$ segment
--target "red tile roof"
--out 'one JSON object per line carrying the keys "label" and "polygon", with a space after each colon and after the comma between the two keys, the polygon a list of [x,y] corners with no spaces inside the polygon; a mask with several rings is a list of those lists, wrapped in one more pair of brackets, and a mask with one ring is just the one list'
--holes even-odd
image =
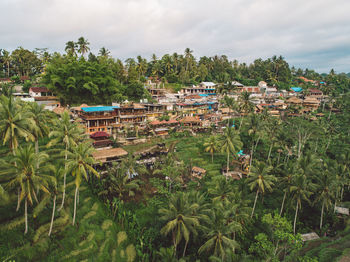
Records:
{"label": "red tile roof", "polygon": [[48,92],[50,91],[46,88],[48,87],[32,87],[28,90],[30,91],[38,93],[41,92]]}
{"label": "red tile roof", "polygon": [[109,137],[109,134],[105,132],[101,131],[98,131],[90,135],[90,138],[94,138],[105,137]]}

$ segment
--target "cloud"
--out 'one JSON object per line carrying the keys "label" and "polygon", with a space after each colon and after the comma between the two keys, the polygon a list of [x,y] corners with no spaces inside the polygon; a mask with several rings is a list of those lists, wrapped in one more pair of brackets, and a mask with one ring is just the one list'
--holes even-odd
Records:
{"label": "cloud", "polygon": [[333,68],[339,72],[350,72],[349,48],[350,38],[350,17],[347,12],[350,8],[350,1],[344,0],[333,1],[329,0],[204,0],[127,0],[0,0],[1,13],[0,20],[1,48],[12,50],[19,46],[31,49],[38,47],[46,47],[53,51],[63,52],[65,43],[70,40],[76,40],[83,35],[91,44],[91,50],[96,53],[103,46],[111,50],[113,56],[124,59],[141,55],[149,58],[153,52],[159,55],[175,52],[182,53],[186,47],[190,47],[196,56],[222,54],[226,54],[229,58],[248,63],[259,57],[266,58],[275,55],[283,55],[292,66],[313,68],[319,71],[326,72]]}

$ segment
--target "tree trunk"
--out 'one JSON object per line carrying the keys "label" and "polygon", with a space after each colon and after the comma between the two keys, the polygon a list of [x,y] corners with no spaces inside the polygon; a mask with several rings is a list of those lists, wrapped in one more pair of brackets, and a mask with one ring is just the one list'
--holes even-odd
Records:
{"label": "tree trunk", "polygon": [[278,157],[277,166],[279,164],[280,160],[281,151],[280,153],[279,151]]}
{"label": "tree trunk", "polygon": [[67,159],[68,157],[67,152],[67,148],[68,148],[66,144],[65,160],[65,165],[64,178],[63,191],[62,202],[60,208],[57,210],[59,211],[63,208],[65,199],[65,195],[66,183],[67,163]]}
{"label": "tree trunk", "polygon": [[39,152],[39,145],[37,137],[35,140],[35,153],[38,154]]}
{"label": "tree trunk", "polygon": [[288,191],[285,191],[282,203],[280,213],[280,217],[282,214],[284,205],[287,192]]}
{"label": "tree trunk", "polygon": [[183,257],[184,257],[186,252],[188,241],[186,241],[183,253]]}
{"label": "tree trunk", "polygon": [[213,151],[211,155],[212,159],[212,164],[213,162]]}
{"label": "tree trunk", "polygon": [[228,174],[229,170],[229,150],[227,153],[227,170],[226,170]]}
{"label": "tree trunk", "polygon": [[19,210],[20,206],[20,189],[18,186],[18,196],[17,205],[16,212]]}
{"label": "tree trunk", "polygon": [[254,142],[252,145],[251,154],[249,162],[249,166],[248,173],[250,171],[252,163],[253,156],[254,150]]}
{"label": "tree trunk", "polygon": [[296,210],[294,221],[293,231],[295,235],[296,229],[296,222],[298,210],[298,203],[297,201]]}
{"label": "tree trunk", "polygon": [[77,197],[78,191],[78,187],[76,187],[75,194],[74,205],[74,209],[73,220],[72,225],[76,224],[75,223],[76,213]]}
{"label": "tree trunk", "polygon": [[273,142],[270,146],[270,147],[267,160],[271,159],[270,158],[271,153],[273,145]]}
{"label": "tree trunk", "polygon": [[56,194],[54,197],[53,203],[53,207],[51,221],[50,227],[48,235],[49,236],[51,235],[53,224],[55,214],[56,202]]}
{"label": "tree trunk", "polygon": [[241,117],[239,129],[238,129],[239,131],[242,125],[243,119],[242,114],[241,116],[240,119]]}
{"label": "tree trunk", "polygon": [[254,212],[257,200],[259,191],[259,188],[256,193],[256,195],[253,207],[251,215],[251,219],[253,216]]}
{"label": "tree trunk", "polygon": [[27,234],[28,230],[28,223],[27,208],[27,197],[25,200],[25,230],[24,234]]}
{"label": "tree trunk", "polygon": [[323,218],[324,206],[324,202],[323,200],[321,212],[320,225],[320,229],[322,229]]}

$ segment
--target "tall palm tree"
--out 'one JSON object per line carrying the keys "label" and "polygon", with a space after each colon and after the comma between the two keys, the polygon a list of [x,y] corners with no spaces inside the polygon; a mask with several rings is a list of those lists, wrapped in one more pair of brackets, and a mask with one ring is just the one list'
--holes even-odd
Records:
{"label": "tall palm tree", "polygon": [[186,67],[186,73],[189,69],[190,61],[191,61],[193,57],[192,52],[193,54],[193,50],[189,49],[191,48],[186,48],[184,54],[185,52]]}
{"label": "tall palm tree", "polygon": [[[110,195],[116,195],[121,199],[123,199],[126,195],[130,196],[128,197],[136,195],[134,191],[138,189],[139,187],[138,181],[130,178],[130,167],[125,164],[127,163],[123,162],[118,165],[117,164],[111,165],[113,166],[108,169],[108,175],[104,180],[105,187],[106,189],[106,193]],[[131,171],[132,175],[133,171]]]}
{"label": "tall palm tree", "polygon": [[161,234],[165,235],[172,234],[172,240],[176,255],[178,243],[179,244],[183,238],[185,241],[185,247],[183,253],[183,257],[186,251],[187,245],[190,240],[190,234],[197,235],[197,231],[200,224],[199,217],[193,214],[193,210],[198,209],[198,204],[194,203],[189,203],[188,193],[180,192],[170,195],[170,196],[167,208],[163,208],[159,210],[160,219],[166,222],[166,225],[160,230]]}
{"label": "tall palm tree", "polygon": [[238,98],[239,106],[241,113],[241,119],[239,129],[241,128],[243,119],[242,118],[242,113],[249,113],[253,111],[254,109],[254,104],[251,102],[250,93],[246,91],[243,91],[239,96]]}
{"label": "tall palm tree", "polygon": [[283,187],[284,194],[281,206],[280,212],[280,216],[281,216],[284,208],[284,204],[288,193],[290,192],[290,188],[292,184],[292,180],[293,178],[297,173],[297,168],[295,164],[296,163],[289,162],[285,167],[285,176],[281,178],[280,179],[280,185],[282,189]]}
{"label": "tall palm tree", "polygon": [[334,172],[335,171],[332,167],[333,162],[328,162],[330,163],[324,163],[322,172],[316,175],[315,177],[317,182],[316,183],[316,195],[315,202],[317,202],[321,203],[322,209],[321,207],[320,225],[320,229],[322,229],[323,221],[323,217],[324,209],[328,210],[332,205],[333,201],[336,197],[337,180],[336,175]]}
{"label": "tall palm tree", "polygon": [[49,133],[49,129],[47,124],[48,120],[48,115],[47,113],[48,111],[44,109],[45,105],[40,105],[34,102],[35,103],[29,103],[28,106],[28,110],[32,115],[32,117],[35,123],[35,127],[32,131],[33,137],[34,135],[35,145],[35,152],[38,153],[39,151],[39,138],[43,137]]}
{"label": "tall palm tree", "polygon": [[211,136],[207,139],[206,140],[204,144],[203,144],[205,148],[205,152],[209,152],[211,154],[212,162],[213,164],[213,159],[214,153],[218,151],[218,142],[216,137],[215,136]]}
{"label": "tall palm tree", "polygon": [[83,178],[88,179],[88,174],[90,173],[95,176],[99,177],[99,174],[92,166],[95,162],[94,158],[91,155],[94,150],[90,143],[86,142],[84,143],[80,143],[79,145],[72,148],[72,152],[68,152],[68,160],[67,164],[68,170],[72,175],[75,179],[75,184],[76,188],[75,190],[74,207],[73,220],[72,224],[74,225],[76,216],[77,197],[79,193],[79,188]]}
{"label": "tall palm tree", "polygon": [[[232,113],[236,108],[236,103],[234,99],[234,98],[229,97],[226,95],[225,95],[222,102],[223,102],[224,105],[228,107],[229,111],[229,116],[231,116],[231,112],[230,112],[232,109]],[[229,120],[228,118],[228,123],[227,123],[229,126]]]}
{"label": "tall palm tree", "polygon": [[111,54],[109,50],[104,47],[102,47],[101,49],[100,47],[99,54],[102,58],[103,57],[108,58],[110,55]]}
{"label": "tall palm tree", "polygon": [[62,202],[59,210],[63,209],[65,198],[66,181],[67,169],[67,164],[68,152],[72,146],[76,146],[78,141],[82,140],[84,131],[78,127],[77,123],[71,123],[69,113],[66,111],[62,114],[60,119],[55,119],[53,131],[49,132],[50,141],[46,146],[49,147],[63,144],[65,148],[64,152],[65,166]]}
{"label": "tall palm tree", "polygon": [[52,211],[50,227],[49,229],[48,236],[50,236],[52,231],[55,214],[56,208],[56,201],[58,193],[57,183],[58,179],[63,173],[64,170],[61,168],[56,168],[55,172],[54,173],[55,182],[52,186],[51,193],[52,196],[53,194],[53,207]]}
{"label": "tall palm tree", "polygon": [[2,56],[3,64],[6,65],[7,69],[7,76],[9,79],[10,75],[10,63],[12,59],[9,51],[3,50],[2,52]]}
{"label": "tall palm tree", "polygon": [[78,46],[78,52],[82,54],[83,57],[89,50],[90,50],[89,45],[90,44],[87,39],[83,38],[85,37],[80,37],[78,40],[77,44]]}
{"label": "tall palm tree", "polygon": [[35,126],[35,123],[33,119],[33,115],[22,107],[19,101],[11,97],[0,96],[0,137],[4,146],[8,142],[11,153],[15,155],[15,150],[19,144],[19,140],[22,139],[34,141],[34,137],[29,130],[33,130]]}
{"label": "tall palm tree", "polygon": [[271,166],[267,166],[264,162],[260,162],[258,160],[252,168],[251,171],[247,180],[248,185],[250,186],[250,190],[252,191],[256,189],[256,194],[254,203],[251,215],[252,218],[253,216],[259,192],[260,193],[265,193],[265,189],[269,190],[267,191],[272,191],[272,187],[277,180],[275,176],[268,174],[272,171],[273,167]]}
{"label": "tall palm tree", "polygon": [[207,224],[205,228],[206,233],[205,234],[207,241],[200,247],[198,251],[200,254],[204,252],[212,250],[212,254],[215,256],[220,257],[223,262],[226,254],[226,249],[234,250],[239,247],[238,243],[230,237],[232,235],[236,232],[241,230],[241,225],[235,221],[231,221],[231,220],[223,205],[220,201],[214,204],[214,210],[209,217],[210,219]]}
{"label": "tall palm tree", "polygon": [[232,182],[232,180],[227,180],[224,176],[220,175],[219,176],[215,176],[212,180],[207,183],[208,193],[212,198],[214,202],[215,201],[231,202],[234,195],[234,188]]}
{"label": "tall palm tree", "polygon": [[66,44],[65,50],[68,55],[75,56],[77,55],[76,50],[78,46],[76,45],[78,44],[73,41],[68,41]]}
{"label": "tall palm tree", "polygon": [[239,134],[231,127],[227,127],[221,139],[221,152],[227,154],[227,173],[229,170],[229,166],[230,154],[235,154],[240,150],[243,145],[243,143],[241,142]]}
{"label": "tall palm tree", "polygon": [[303,200],[309,202],[310,204],[310,197],[313,193],[314,186],[305,175],[299,174],[298,174],[293,177],[292,184],[291,188],[290,186],[290,191],[292,194],[292,199],[295,200],[296,206],[295,216],[294,218],[293,231],[295,235],[296,229],[296,222],[299,208],[300,209],[301,209]]}
{"label": "tall palm tree", "polygon": [[[49,193],[49,185],[55,183],[55,178],[47,174],[55,169],[54,167],[48,163],[49,156],[43,152],[36,154],[32,146],[30,144],[29,146],[15,150],[15,155],[11,158],[9,162],[5,162],[3,169],[0,173],[0,175],[7,180],[6,186],[10,189],[21,187],[21,191],[19,201],[20,204],[24,199],[25,207],[25,228],[24,235],[28,232],[28,213],[27,209],[28,203],[33,206],[33,198],[38,202],[38,198],[36,192],[40,190]],[[39,164],[41,168],[38,168]]]}

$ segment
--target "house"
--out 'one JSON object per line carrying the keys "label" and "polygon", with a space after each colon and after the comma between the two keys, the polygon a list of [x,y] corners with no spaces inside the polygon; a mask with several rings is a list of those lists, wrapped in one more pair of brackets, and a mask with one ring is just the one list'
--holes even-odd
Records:
{"label": "house", "polygon": [[204,86],[195,86],[191,87],[187,87],[183,89],[182,90],[183,93],[188,94],[201,94],[216,95],[216,91],[215,86],[211,87],[211,86],[206,87]]}
{"label": "house", "polygon": [[314,97],[306,97],[303,102],[303,106],[306,108],[311,110],[312,111],[317,110],[320,105],[320,101],[318,100]]}
{"label": "house", "polygon": [[232,86],[237,87],[243,87],[244,85],[237,81],[232,81],[231,84]]}
{"label": "house", "polygon": [[188,116],[180,120],[180,121],[183,125],[188,127],[199,126],[201,125],[201,121],[197,118],[192,116]]}
{"label": "house", "polygon": [[146,114],[145,112],[147,120],[154,120],[157,118],[161,117],[164,113],[166,109],[166,106],[161,104],[156,104],[146,103],[141,105],[145,107]]}
{"label": "house", "polygon": [[313,97],[320,101],[322,100],[323,96],[323,92],[321,90],[313,88],[311,88],[306,91],[308,91],[308,95],[307,96]]}
{"label": "house", "polygon": [[90,135],[90,138],[94,140],[93,142],[93,146],[96,148],[105,147],[111,146],[112,145],[112,141],[108,138],[111,136],[107,133],[102,131],[98,131]]}
{"label": "house", "polygon": [[33,97],[53,96],[52,92],[47,89],[47,87],[30,87],[29,90],[29,94],[32,98]]}
{"label": "house", "polygon": [[92,134],[98,131],[102,131],[112,135],[113,124],[117,124],[117,112],[114,110],[120,108],[117,106],[93,106],[91,107],[81,107],[79,112],[79,108],[75,108],[75,112],[78,112],[79,117],[82,119],[85,124],[87,133]]}
{"label": "house", "polygon": [[206,170],[202,168],[195,166],[192,169],[191,173],[192,179],[192,180],[195,179],[201,179],[205,176],[206,172]]}
{"label": "house", "polygon": [[118,117],[117,121],[121,124],[129,124],[127,123],[138,124],[145,123],[146,121],[146,108],[144,105],[135,103],[130,103],[132,104],[127,104],[122,106],[119,108],[115,108],[116,113]]}
{"label": "house", "polygon": [[35,102],[35,101],[34,97],[30,96],[30,94],[28,93],[12,93],[13,97],[17,98],[25,102]]}
{"label": "house", "polygon": [[163,97],[165,95],[166,91],[166,89],[161,88],[147,87],[148,92],[151,94],[152,98],[158,99],[156,98]]}
{"label": "house", "polygon": [[288,98],[286,101],[287,104],[294,105],[302,105],[303,102],[304,101],[298,98],[293,96],[293,97]]}
{"label": "house", "polygon": [[215,88],[216,84],[212,82],[201,82],[200,85],[200,87],[209,88],[209,89],[214,88]]}
{"label": "house", "polygon": [[241,92],[249,92],[247,93],[258,95],[256,94],[261,94],[260,87],[256,86],[244,86],[241,90]]}

